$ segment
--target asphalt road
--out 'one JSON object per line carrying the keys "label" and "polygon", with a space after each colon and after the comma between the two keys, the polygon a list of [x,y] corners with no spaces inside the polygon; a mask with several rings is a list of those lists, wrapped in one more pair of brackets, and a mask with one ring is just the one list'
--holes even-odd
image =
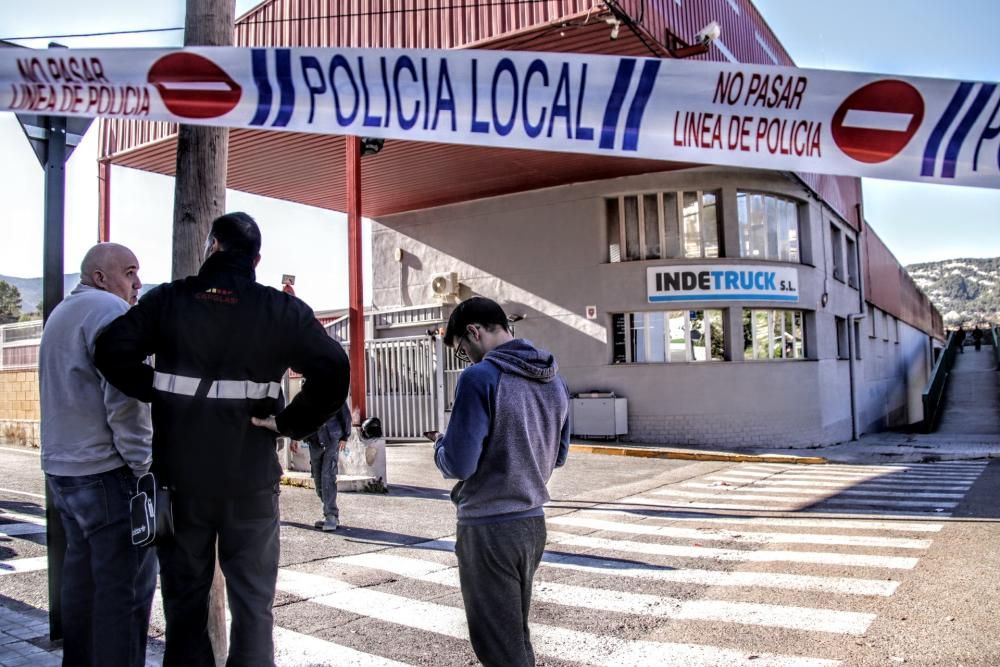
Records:
{"label": "asphalt road", "polygon": [[[798,466],[662,460],[576,454],[552,479],[548,517],[549,545],[537,576],[532,611],[533,638],[540,665],[788,665],[999,665],[1000,647],[996,621],[1000,607],[999,462],[972,461],[900,466]],[[328,535],[311,528],[321,506],[312,489],[283,488],[281,572],[275,610],[278,665],[477,665],[468,643],[453,553],[454,511],[447,494],[451,485],[432,468],[429,444],[388,447],[388,495],[341,493],[342,529]],[[0,447],[0,607],[47,609],[44,532],[36,532],[41,523],[43,482],[36,452]],[[151,635],[162,635],[162,617],[156,605]]]}

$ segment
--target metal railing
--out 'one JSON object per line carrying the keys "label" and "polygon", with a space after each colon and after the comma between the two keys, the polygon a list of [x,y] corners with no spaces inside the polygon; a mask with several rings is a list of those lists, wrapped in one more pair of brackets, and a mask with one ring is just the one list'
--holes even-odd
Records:
{"label": "metal railing", "polygon": [[327,324],[323,327],[326,329],[329,335],[339,342],[344,342],[349,340],[349,315],[346,314]]}
{"label": "metal railing", "polygon": [[375,329],[380,330],[389,329],[397,327],[411,326],[424,323],[434,323],[442,321],[443,310],[441,305],[425,305],[390,309],[373,312],[374,324]]}
{"label": "metal railing", "polygon": [[42,320],[14,323],[0,326],[0,370],[25,369],[37,368],[38,362],[38,352],[42,331]]}
{"label": "metal railing", "polygon": [[922,432],[931,433],[936,429],[939,418],[948,377],[954,365],[955,357],[959,343],[956,335],[954,331],[948,335],[946,345],[933,368],[930,377],[922,395],[924,418],[921,425]]}
{"label": "metal railing", "polygon": [[[426,430],[443,430],[445,401],[443,368],[440,361],[445,355],[439,336],[419,336],[370,340],[365,342],[367,401],[367,414],[380,418],[386,439],[420,439]],[[349,342],[343,347],[349,353]]]}

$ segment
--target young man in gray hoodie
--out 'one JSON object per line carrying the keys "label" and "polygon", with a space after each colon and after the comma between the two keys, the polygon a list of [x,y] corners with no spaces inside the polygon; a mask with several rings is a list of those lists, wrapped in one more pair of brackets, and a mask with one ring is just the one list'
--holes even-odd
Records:
{"label": "young man in gray hoodie", "polygon": [[565,463],[569,445],[569,393],[552,355],[511,334],[506,314],[496,302],[483,297],[472,297],[457,306],[449,320],[443,342],[462,360],[474,362],[460,374],[449,428],[435,443],[435,463],[445,477],[460,480],[451,493],[458,519],[456,546],[461,587],[473,650],[486,667],[534,667],[535,659],[529,636],[528,620],[533,578],[545,548],[546,534],[543,506],[549,499],[546,485],[554,469]]}
{"label": "young man in gray hoodie", "polygon": [[138,262],[129,248],[105,242],[91,248],[82,261],[80,284],[54,309],[46,323],[40,345],[39,369],[41,408],[41,463],[52,499],[66,532],[67,546],[61,584],[64,665],[144,666],[150,609],[156,581],[156,561],[152,549],[132,546],[129,502],[136,488],[136,478],[148,471],[152,459],[150,407],[117,391],[96,369],[92,358],[98,333],[136,302],[139,288]]}

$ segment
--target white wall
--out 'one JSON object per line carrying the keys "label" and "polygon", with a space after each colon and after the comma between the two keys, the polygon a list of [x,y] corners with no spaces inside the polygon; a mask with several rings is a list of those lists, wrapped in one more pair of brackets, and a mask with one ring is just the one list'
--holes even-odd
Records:
{"label": "white wall", "polygon": [[[374,306],[380,308],[434,303],[430,283],[434,274],[456,271],[462,284],[460,299],[479,294],[498,300],[510,314],[524,315],[516,333],[554,352],[572,392],[607,389],[629,399],[630,440],[693,444],[749,444],[774,447],[837,442],[851,438],[849,361],[838,358],[834,317],[859,312],[859,291],[832,277],[829,225],[835,219],[849,235],[855,233],[798,183],[778,173],[748,170],[701,168],[564,186],[380,218],[373,224]],[[648,191],[721,190],[724,235],[723,248],[736,253],[735,190],[760,190],[799,199],[803,264],[782,264],[798,271],[801,310],[805,311],[808,360],[743,361],[741,308],[760,305],[736,302],[691,304],[682,308],[729,308],[728,327],[735,338],[730,361],[659,364],[611,364],[611,314],[667,309],[647,303],[645,270],[650,266],[715,263],[732,265],[767,263],[730,257],[715,259],[608,262],[604,197]],[[865,384],[864,424],[877,422],[884,405],[900,406],[899,392],[892,385],[904,367],[877,373],[884,389],[872,392]],[[915,331],[899,346],[910,356],[923,335]],[[585,306],[597,306],[597,320],[586,319]],[[829,296],[827,306],[820,304],[824,292]]]}

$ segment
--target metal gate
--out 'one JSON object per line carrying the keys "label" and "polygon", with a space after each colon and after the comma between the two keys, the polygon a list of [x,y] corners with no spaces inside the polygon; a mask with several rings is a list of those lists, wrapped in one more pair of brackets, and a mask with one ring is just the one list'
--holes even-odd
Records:
{"label": "metal gate", "polygon": [[422,437],[423,432],[431,430],[444,430],[445,401],[443,364],[439,363],[444,357],[442,340],[435,336],[415,336],[409,337],[370,340],[365,343],[366,352],[367,414],[380,418],[386,439],[416,439]]}

